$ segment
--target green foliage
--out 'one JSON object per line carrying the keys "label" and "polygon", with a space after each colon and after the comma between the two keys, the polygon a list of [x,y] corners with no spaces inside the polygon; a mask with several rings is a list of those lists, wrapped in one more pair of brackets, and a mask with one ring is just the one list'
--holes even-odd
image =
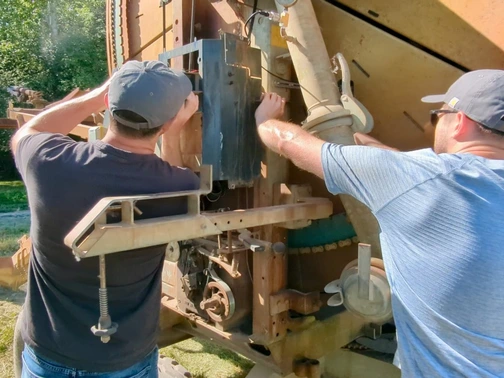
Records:
{"label": "green foliage", "polygon": [[[9,96],[5,90],[7,86],[18,85],[42,92],[45,99],[51,101],[58,100],[77,87],[85,89],[100,85],[107,77],[105,30],[105,0],[0,0],[0,117],[5,117]],[[18,177],[12,163],[12,158],[8,148],[9,132],[0,131],[0,179],[14,179]]]}
{"label": "green foliage", "polygon": [[44,92],[50,100],[61,98],[76,87],[84,89],[99,86],[107,77],[105,29],[105,0],[75,0],[70,2],[63,0],[50,0],[46,11],[45,20],[42,24],[42,34],[47,37],[41,41],[41,49],[47,68],[45,80],[41,81],[38,89]]}
{"label": "green foliage", "polygon": [[0,213],[15,211],[20,210],[24,210],[28,209],[27,200],[27,196],[25,188],[21,181],[5,181],[1,182],[0,180]]}

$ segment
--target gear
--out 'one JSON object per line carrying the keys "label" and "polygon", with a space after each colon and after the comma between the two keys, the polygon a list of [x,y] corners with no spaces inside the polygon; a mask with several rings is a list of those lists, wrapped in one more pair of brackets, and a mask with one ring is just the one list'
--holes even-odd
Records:
{"label": "gear", "polygon": [[206,311],[210,318],[216,322],[219,323],[229,319],[233,316],[235,309],[235,302],[234,297],[229,287],[222,281],[218,282],[212,281],[206,286],[203,298],[200,304],[200,308]]}

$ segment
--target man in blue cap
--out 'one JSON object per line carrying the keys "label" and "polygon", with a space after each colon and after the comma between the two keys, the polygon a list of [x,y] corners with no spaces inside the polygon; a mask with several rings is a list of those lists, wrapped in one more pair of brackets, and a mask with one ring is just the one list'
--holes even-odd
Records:
{"label": "man in blue cap", "polygon": [[392,302],[398,341],[398,355],[404,377],[504,377],[504,252],[504,70],[478,70],[463,75],[442,95],[424,97],[423,102],[442,104],[440,108],[431,111],[431,123],[436,127],[434,148],[408,152],[395,151],[366,136],[357,135],[356,139],[369,146],[343,146],[324,142],[297,126],[276,120],[283,114],[283,100],[276,94],[267,94],[256,113],[259,136],[268,147],[292,160],[294,164],[323,178],[329,191],[334,194],[346,193],[353,196],[371,209],[380,223],[382,251],[388,278],[392,289]]}
{"label": "man in blue cap", "polygon": [[[180,132],[198,107],[198,98],[193,94],[190,80],[181,72],[173,71],[161,62],[152,61],[142,62],[127,62],[105,85],[79,98],[59,104],[35,117],[16,132],[11,143],[17,167],[26,185],[31,213],[31,236],[33,248],[30,261],[27,296],[22,314],[22,335],[25,345],[22,377],[29,377],[156,377],[158,357],[156,344],[160,306],[161,276],[166,245],[109,255],[107,259],[107,278],[109,307],[113,321],[119,324],[117,331],[106,345],[89,330],[97,321],[99,313],[97,290],[99,283],[98,258],[83,259],[78,263],[63,242],[65,236],[86,213],[103,197],[199,189],[199,178],[192,172],[183,168],[179,145]],[[66,135],[86,117],[104,106],[104,99],[112,115],[109,129],[103,140],[89,143],[75,142]],[[141,209],[147,217],[179,214],[186,211],[185,201],[171,202],[165,205]],[[154,154],[156,141],[162,134],[164,162]]]}

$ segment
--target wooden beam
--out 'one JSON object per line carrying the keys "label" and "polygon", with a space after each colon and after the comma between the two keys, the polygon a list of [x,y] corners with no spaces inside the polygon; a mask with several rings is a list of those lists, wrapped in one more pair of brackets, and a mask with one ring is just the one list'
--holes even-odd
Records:
{"label": "wooden beam", "polygon": [[17,129],[18,125],[18,124],[17,120],[13,119],[5,118],[0,118],[0,129]]}

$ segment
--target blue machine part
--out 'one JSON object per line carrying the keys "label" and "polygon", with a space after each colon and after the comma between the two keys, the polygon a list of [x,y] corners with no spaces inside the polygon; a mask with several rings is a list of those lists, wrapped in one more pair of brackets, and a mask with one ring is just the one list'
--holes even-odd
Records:
{"label": "blue machine part", "polygon": [[356,236],[356,232],[350,222],[348,222],[345,214],[337,214],[326,219],[314,220],[310,226],[300,229],[288,231],[288,248],[298,248],[313,247],[333,243],[342,240],[348,239]]}
{"label": "blue machine part", "polygon": [[159,60],[169,65],[170,59],[192,53],[197,56],[199,72],[187,74],[194,84],[194,90],[203,92],[200,102],[202,109],[202,164],[213,165],[213,181],[224,180],[228,182],[229,188],[252,185],[254,180],[260,175],[260,166],[264,151],[256,130],[254,113],[260,100],[261,92],[261,57],[259,49],[249,47],[246,41],[234,35],[223,33],[220,39],[203,39],[159,55]]}

